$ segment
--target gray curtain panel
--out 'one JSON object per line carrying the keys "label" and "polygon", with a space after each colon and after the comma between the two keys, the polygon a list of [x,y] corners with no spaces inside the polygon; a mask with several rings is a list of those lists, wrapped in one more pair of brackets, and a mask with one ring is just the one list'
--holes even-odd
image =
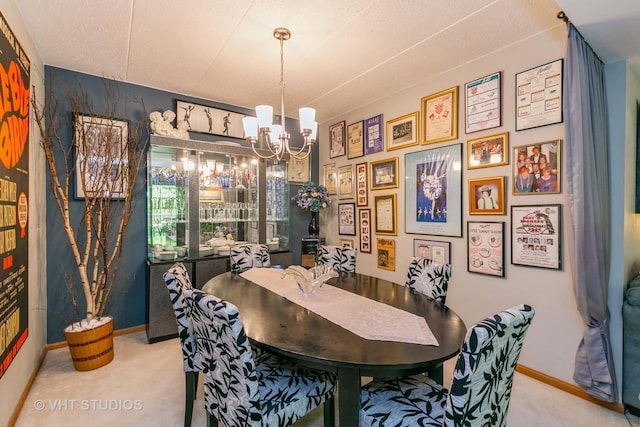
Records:
{"label": "gray curtain panel", "polygon": [[604,65],[572,24],[568,23],[568,39],[564,80],[565,94],[563,108],[566,132],[567,188],[566,195],[568,234],[567,251],[573,274],[573,286],[579,312],[585,323],[583,337],[578,347],[575,362],[574,380],[591,396],[607,402],[618,402],[618,393],[610,343],[607,297],[610,263],[609,255],[610,213],[608,159],[608,122],[604,76]]}

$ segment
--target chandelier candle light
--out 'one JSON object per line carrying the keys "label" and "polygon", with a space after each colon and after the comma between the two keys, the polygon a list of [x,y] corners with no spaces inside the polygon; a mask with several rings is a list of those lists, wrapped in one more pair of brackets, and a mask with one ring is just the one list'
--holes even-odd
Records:
{"label": "chandelier candle light", "polygon": [[[301,148],[289,147],[290,136],[285,127],[284,90],[285,86],[284,79],[284,58],[283,49],[284,41],[290,39],[292,33],[286,28],[280,27],[275,29],[273,34],[276,39],[280,41],[280,78],[281,100],[281,125],[273,124],[273,107],[268,105],[259,105],[255,108],[257,117],[246,117],[242,120],[246,140],[250,143],[255,154],[262,158],[275,158],[279,161],[287,154],[298,159],[303,159],[308,157],[316,140],[318,124],[315,120],[316,109],[306,107],[299,109],[299,116],[301,133],[305,142]],[[270,154],[265,156],[256,151],[256,144],[260,141],[265,141]]]}

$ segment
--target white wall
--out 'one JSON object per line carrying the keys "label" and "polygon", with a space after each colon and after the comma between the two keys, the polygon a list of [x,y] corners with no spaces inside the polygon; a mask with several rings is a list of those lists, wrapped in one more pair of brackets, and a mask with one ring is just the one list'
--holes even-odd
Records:
{"label": "white wall", "polygon": [[[562,256],[563,270],[551,270],[511,265],[510,243],[506,245],[505,279],[467,272],[466,221],[503,221],[507,223],[505,241],[510,242],[510,205],[564,203],[564,188],[562,194],[542,195],[511,195],[513,159],[508,165],[483,169],[463,170],[463,238],[404,234],[404,184],[395,190],[369,191],[369,207],[373,208],[373,195],[396,193],[398,202],[398,234],[396,238],[396,271],[390,272],[376,268],[375,245],[371,254],[358,254],[357,263],[359,272],[364,272],[399,283],[404,283],[407,266],[412,255],[414,238],[424,238],[451,242],[452,277],[446,304],[462,317],[467,326],[500,310],[522,303],[528,303],[536,309],[536,316],[528,333],[519,363],[566,382],[572,383],[575,352],[582,335],[582,321],[577,311],[571,283],[571,273],[567,255]],[[473,138],[508,131],[511,148],[522,145],[564,138],[564,123],[515,132],[515,74],[519,72],[565,57],[566,30],[563,24],[552,30],[440,75],[426,76],[423,83],[388,98],[320,124],[320,141],[329,141],[328,126],[342,120],[349,124],[382,113],[385,121],[419,110],[421,97],[458,85],[460,91],[458,140],[424,146],[417,146],[348,160],[346,156],[329,159],[328,143],[321,143],[320,162],[320,174],[324,164],[335,162],[337,167],[350,163],[368,162],[399,156],[399,176],[404,176],[404,157],[406,153],[463,142],[463,153],[466,153],[466,141]],[[462,94],[465,83],[497,71],[503,72],[503,108],[502,127],[466,135],[464,131],[464,100]],[[502,176],[506,176],[507,190],[507,216],[468,216],[467,179],[472,178]],[[336,208],[338,200],[334,199],[334,206],[330,212],[322,212],[320,233],[326,237],[329,244],[338,244],[340,239],[337,229]],[[439,59],[425,57],[425,62]]]}
{"label": "white wall", "polygon": [[[46,256],[45,251],[46,239],[40,237],[46,236],[44,193],[46,187],[44,157],[40,148],[36,125],[31,111],[29,156],[29,210],[28,223],[29,245],[28,302],[29,314],[28,337],[14,360],[0,381],[0,424],[6,426],[31,376],[37,368],[46,344]],[[0,0],[0,10],[31,61],[31,86],[35,85],[38,99],[44,99],[44,69],[42,61],[31,40],[13,0]]]}

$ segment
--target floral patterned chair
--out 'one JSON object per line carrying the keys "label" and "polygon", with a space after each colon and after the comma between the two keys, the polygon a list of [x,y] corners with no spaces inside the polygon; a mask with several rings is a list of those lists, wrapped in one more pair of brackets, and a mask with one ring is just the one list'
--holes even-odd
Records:
{"label": "floral patterned chair", "polygon": [[425,258],[419,258],[413,257],[408,268],[408,273],[405,285],[411,289],[424,294],[444,305],[446,299],[448,284],[451,274],[451,264],[446,264],[442,265]]}
{"label": "floral patterned chair", "polygon": [[184,290],[191,290],[192,286],[185,266],[181,263],[175,263],[163,276],[167,287],[176,318],[178,329],[178,334],[181,343],[183,356],[183,365],[185,376],[186,391],[184,427],[189,427],[191,424],[193,409],[193,404],[196,397],[196,392],[198,381],[199,366],[196,360],[197,355],[195,335],[190,317],[187,310],[187,306],[184,294]]}
{"label": "floral patterned chair", "polygon": [[449,390],[420,375],[396,379],[375,380],[363,387],[361,394],[360,426],[393,427],[436,426],[505,426],[515,368],[523,343],[525,334],[534,316],[534,309],[527,305],[521,305],[501,312],[474,325],[468,330],[457,361]]}
{"label": "floral patterned chair", "polygon": [[185,293],[192,317],[205,387],[205,404],[210,426],[217,426],[219,421],[228,427],[267,426],[289,426],[318,406],[324,404],[325,427],[334,424],[334,397],[336,385],[335,374],[304,369],[266,352],[253,353],[236,306],[207,293],[194,289]]}
{"label": "floral patterned chair", "polygon": [[328,265],[335,271],[339,273],[344,272],[355,273],[356,265],[356,249],[330,245],[321,245],[318,249],[316,260],[317,264],[323,264]]}
{"label": "floral patterned chair", "polygon": [[246,244],[242,245],[233,245],[230,249],[230,268],[232,272],[240,273],[255,267],[269,267],[271,266],[269,249],[267,245],[261,244]]}

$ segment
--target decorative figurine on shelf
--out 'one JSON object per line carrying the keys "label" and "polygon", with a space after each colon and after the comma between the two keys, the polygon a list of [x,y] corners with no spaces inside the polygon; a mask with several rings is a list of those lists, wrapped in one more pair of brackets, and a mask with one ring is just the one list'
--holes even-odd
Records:
{"label": "decorative figurine on shelf", "polygon": [[188,123],[182,121],[178,122],[177,126],[174,129],[173,122],[176,118],[176,114],[170,110],[166,110],[163,114],[158,111],[150,112],[150,126],[152,133],[156,135],[169,136],[185,139],[189,139],[188,129],[189,129]]}
{"label": "decorative figurine on shelf", "polygon": [[321,185],[316,185],[312,180],[304,183],[298,191],[296,195],[292,198],[301,209],[307,210],[312,212],[312,217],[309,226],[309,234],[316,237],[319,233],[319,228],[317,215],[320,210],[329,206],[330,204],[330,200],[327,188]]}

